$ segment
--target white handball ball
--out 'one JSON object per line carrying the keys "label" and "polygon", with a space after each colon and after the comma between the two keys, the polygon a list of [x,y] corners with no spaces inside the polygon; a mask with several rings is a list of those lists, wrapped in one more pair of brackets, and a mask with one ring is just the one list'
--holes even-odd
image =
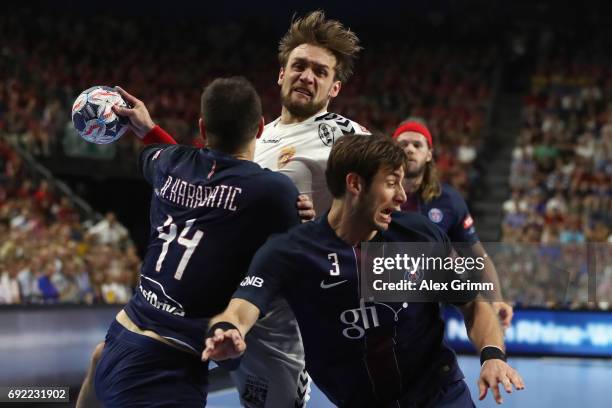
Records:
{"label": "white handball ball", "polygon": [[112,88],[107,86],[94,86],[82,92],[76,99],[72,107],[72,122],[79,135],[87,141],[92,143],[101,144],[108,144],[113,142],[120,138],[127,130],[128,118],[119,116],[114,113],[112,109],[112,105],[118,105],[124,107],[128,106],[119,93]]}

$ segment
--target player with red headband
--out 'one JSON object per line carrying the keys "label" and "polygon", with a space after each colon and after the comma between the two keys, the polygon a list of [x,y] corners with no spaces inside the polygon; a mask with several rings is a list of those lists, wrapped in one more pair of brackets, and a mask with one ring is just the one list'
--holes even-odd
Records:
{"label": "player with red headband", "polygon": [[[407,196],[407,200],[401,207],[403,211],[411,211],[420,212],[444,231],[455,245],[455,249],[459,252],[464,252],[467,248],[473,255],[484,254],[485,250],[480,242],[474,226],[474,220],[470,214],[465,201],[456,189],[445,183],[441,183],[438,176],[436,165],[433,159],[433,140],[430,130],[423,124],[416,121],[405,121],[393,132],[393,137],[404,150],[408,157],[408,167],[405,173],[404,186]],[[494,301],[493,305],[500,318],[503,328],[508,328],[512,320],[513,312],[512,306],[502,301]],[[493,263],[487,258],[485,265],[485,272],[487,277],[495,282],[499,289],[497,274]],[[498,298],[501,299],[501,293],[497,292]]]}

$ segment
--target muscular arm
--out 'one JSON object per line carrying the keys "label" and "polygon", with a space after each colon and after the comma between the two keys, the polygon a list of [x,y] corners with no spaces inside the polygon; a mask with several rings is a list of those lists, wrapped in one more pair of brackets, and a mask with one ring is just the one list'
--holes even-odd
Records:
{"label": "muscular arm", "polygon": [[482,301],[473,301],[459,307],[463,314],[469,338],[477,350],[479,350],[488,345],[492,345],[504,350],[503,333],[495,313],[492,307],[488,302]]}

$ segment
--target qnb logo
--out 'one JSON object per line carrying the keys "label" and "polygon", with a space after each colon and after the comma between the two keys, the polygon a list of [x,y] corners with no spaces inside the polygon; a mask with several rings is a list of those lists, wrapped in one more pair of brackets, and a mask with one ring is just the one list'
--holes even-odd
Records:
{"label": "qnb logo", "polygon": [[360,304],[359,308],[346,310],[340,314],[340,318],[341,322],[350,326],[345,328],[342,332],[345,337],[351,339],[360,339],[365,335],[365,331],[370,328],[380,326],[376,308],[375,306],[365,306],[365,302],[363,298],[360,300]]}
{"label": "qnb logo", "polygon": [[253,286],[261,288],[263,285],[264,280],[262,278],[254,276],[248,276],[244,278],[240,284],[240,286]]}

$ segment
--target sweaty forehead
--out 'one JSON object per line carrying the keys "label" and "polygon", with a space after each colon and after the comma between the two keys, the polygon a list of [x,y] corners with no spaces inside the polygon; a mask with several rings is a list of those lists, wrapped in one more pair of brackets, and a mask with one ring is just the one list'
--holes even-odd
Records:
{"label": "sweaty forehead", "polygon": [[392,177],[403,178],[404,176],[404,170],[403,166],[401,166],[397,168],[392,168],[388,166],[383,165],[378,171],[377,175],[382,178]]}
{"label": "sweaty forehead", "polygon": [[422,143],[427,144],[428,142],[425,136],[420,133],[412,131],[406,131],[408,132],[404,132],[397,136],[396,141],[399,142],[405,142],[410,143],[417,142],[417,141]]}
{"label": "sweaty forehead", "polygon": [[301,44],[292,50],[289,56],[288,62],[298,59],[304,60],[310,63],[327,66],[329,68],[335,68],[336,62],[336,58],[332,52],[325,48],[310,44]]}

